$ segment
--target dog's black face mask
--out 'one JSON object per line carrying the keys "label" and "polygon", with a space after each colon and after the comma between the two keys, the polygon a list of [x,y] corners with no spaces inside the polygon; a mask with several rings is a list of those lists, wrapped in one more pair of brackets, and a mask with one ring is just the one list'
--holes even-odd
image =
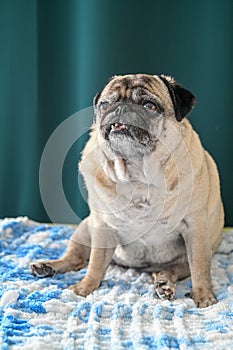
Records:
{"label": "dog's black face mask", "polygon": [[122,100],[120,96],[118,96],[118,102],[114,101],[114,96],[109,96],[108,100],[99,101],[97,109],[97,123],[99,123],[100,131],[114,153],[118,154],[119,156],[126,155],[146,154],[153,151],[155,147],[156,139],[153,128],[157,118],[162,115],[163,109],[159,103],[154,97],[148,96],[142,88],[132,91],[131,98]]}
{"label": "dog's black face mask", "polygon": [[[154,148],[154,144],[155,138],[151,131],[150,123],[152,118],[158,117],[157,108],[154,103],[147,101],[142,105],[131,103],[126,103],[120,102],[110,105],[104,101],[99,107],[99,112],[102,117],[100,121],[100,129],[104,138],[108,141],[111,148],[116,152],[121,152],[121,143],[125,147],[135,147],[138,151],[144,153],[146,148],[151,152]],[[132,145],[127,146],[128,143]]]}
{"label": "dog's black face mask", "polygon": [[[184,111],[183,105],[188,105],[191,111],[191,102],[186,100],[191,98],[191,93],[184,89],[183,90],[187,92],[183,99],[178,99],[174,100],[175,92],[173,92],[173,97],[169,98],[170,91],[173,91],[177,85],[172,86],[169,82],[164,83],[164,77],[156,77],[145,75],[130,75],[126,77],[115,77],[110,81],[102,92],[98,94],[94,100],[95,112],[95,122],[103,138],[114,153],[122,157],[127,158],[134,156],[140,156],[154,151],[159,134],[161,131],[161,124],[166,116],[166,111],[169,107],[170,102],[170,109],[175,106],[174,111],[174,116],[178,122],[187,114],[188,108]],[[169,91],[167,84],[171,85]],[[178,106],[178,101],[183,101]]]}

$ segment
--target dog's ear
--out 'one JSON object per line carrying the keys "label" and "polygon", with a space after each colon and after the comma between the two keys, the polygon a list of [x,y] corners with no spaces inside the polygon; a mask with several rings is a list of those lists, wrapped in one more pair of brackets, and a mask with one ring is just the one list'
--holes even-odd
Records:
{"label": "dog's ear", "polygon": [[176,118],[179,122],[190,113],[195,104],[196,100],[195,96],[188,90],[184,88],[180,85],[176,83],[174,79],[168,76],[160,75],[160,78],[166,86],[168,90],[173,103]]}
{"label": "dog's ear", "polygon": [[93,106],[95,107],[96,106],[101,95],[102,90],[101,92],[100,90],[100,92],[98,92],[95,96],[93,100]]}
{"label": "dog's ear", "polygon": [[100,92],[98,92],[95,96],[93,100],[94,113],[93,122],[94,124],[96,121],[96,107],[102,92],[101,90]]}

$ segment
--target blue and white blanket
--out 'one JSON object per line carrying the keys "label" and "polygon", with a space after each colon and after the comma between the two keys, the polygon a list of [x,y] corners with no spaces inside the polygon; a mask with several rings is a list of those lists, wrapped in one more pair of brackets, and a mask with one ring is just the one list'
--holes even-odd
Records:
{"label": "blue and white blanket", "polygon": [[212,260],[212,281],[214,293],[219,301],[216,305],[205,309],[197,309],[192,300],[183,296],[191,290],[191,283],[189,278],[177,283],[176,298],[173,302],[159,300],[155,295],[150,275],[145,273],[140,274],[134,270],[113,266],[109,267],[100,288],[86,298],[77,296],[66,287],[79,281],[85,273],[86,269],[76,272],[56,275],[51,278],[41,279],[33,277],[30,273],[29,266],[30,262],[35,260],[57,258],[64,252],[68,239],[72,233],[72,227],[58,225],[50,226],[33,222],[26,218],[0,220],[0,344],[0,349],[50,350],[91,349],[95,350],[112,349],[211,349],[224,350],[233,348],[233,229],[224,234],[222,243]]}

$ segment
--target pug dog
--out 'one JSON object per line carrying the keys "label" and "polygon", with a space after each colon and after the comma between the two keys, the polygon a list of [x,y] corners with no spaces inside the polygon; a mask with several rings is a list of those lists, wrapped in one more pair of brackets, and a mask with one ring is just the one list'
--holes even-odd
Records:
{"label": "pug dog", "polygon": [[89,262],[86,275],[79,283],[70,287],[77,295],[86,296],[98,288],[106,270],[111,261],[122,266],[133,268],[151,273],[156,292],[161,299],[174,299],[176,281],[191,275],[192,285],[191,295],[197,307],[206,307],[216,303],[211,285],[210,268],[212,255],[220,243],[222,230],[224,223],[224,213],[221,198],[218,172],[214,160],[203,147],[197,134],[193,129],[186,117],[195,105],[195,98],[191,92],[180,85],[171,77],[162,75],[132,74],[133,75],[114,76],[94,99],[94,119],[89,140],[85,146],[79,166],[87,187],[90,215],[80,223],[70,240],[65,254],[58,260],[35,262],[31,264],[32,275],[46,277],[59,273],[81,269]]}

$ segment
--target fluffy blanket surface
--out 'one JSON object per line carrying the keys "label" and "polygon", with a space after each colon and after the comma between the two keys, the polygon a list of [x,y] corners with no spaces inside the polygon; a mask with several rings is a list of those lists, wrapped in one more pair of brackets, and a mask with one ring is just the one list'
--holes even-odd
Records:
{"label": "fluffy blanket surface", "polygon": [[0,345],[0,349],[51,350],[88,349],[157,349],[233,349],[233,229],[223,234],[223,240],[217,252],[213,257],[211,270],[213,290],[219,302],[215,305],[204,309],[197,309],[191,299],[185,297],[185,294],[191,291],[190,277],[177,283],[176,290],[176,297],[174,301],[161,301],[155,295],[150,275],[146,273],[140,273],[133,269],[128,269],[112,265],[108,269],[100,288],[85,298],[77,296],[71,291],[65,288],[81,280],[87,269],[76,272],[71,272],[64,275],[58,274],[51,278],[42,279],[33,277],[30,273],[29,267],[30,261],[59,258],[64,251],[73,230],[69,226],[37,224],[25,217],[21,218],[0,220]]}

